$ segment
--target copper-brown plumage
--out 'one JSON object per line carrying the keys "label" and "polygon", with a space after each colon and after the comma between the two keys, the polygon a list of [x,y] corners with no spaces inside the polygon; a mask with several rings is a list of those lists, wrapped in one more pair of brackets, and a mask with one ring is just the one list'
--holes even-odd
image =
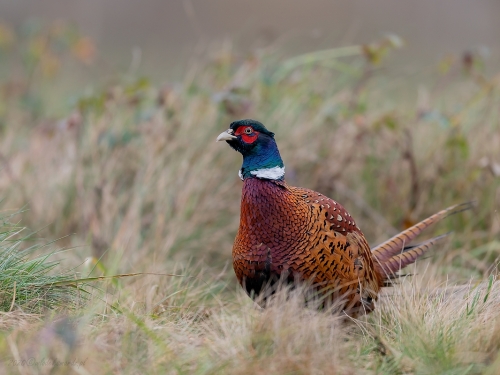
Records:
{"label": "copper-brown plumage", "polygon": [[355,316],[372,311],[379,291],[396,272],[413,262],[438,240],[441,236],[413,246],[408,246],[412,240],[426,228],[449,214],[462,210],[464,205],[453,206],[430,217],[397,235],[371,250],[363,234],[349,213],[337,202],[315,191],[289,186],[284,180],[284,167],[274,140],[274,135],[261,124],[252,120],[243,120],[232,124],[229,130],[219,136],[218,140],[225,140],[245,157],[240,174],[243,180],[240,224],[233,248],[233,266],[238,280],[250,295],[259,295],[265,287],[279,280],[293,282],[307,281],[325,297],[326,301],[338,303],[347,314]]}

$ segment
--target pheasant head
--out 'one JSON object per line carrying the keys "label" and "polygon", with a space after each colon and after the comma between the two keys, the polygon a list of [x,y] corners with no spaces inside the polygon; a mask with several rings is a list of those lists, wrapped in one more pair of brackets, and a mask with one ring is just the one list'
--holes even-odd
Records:
{"label": "pheasant head", "polygon": [[243,180],[249,178],[256,178],[274,180],[284,180],[285,168],[276,143],[274,137],[274,133],[270,132],[262,123],[254,120],[247,119],[233,122],[228,130],[222,133],[217,137],[217,141],[225,141],[235,150],[241,153],[243,157],[243,163],[238,175]]}

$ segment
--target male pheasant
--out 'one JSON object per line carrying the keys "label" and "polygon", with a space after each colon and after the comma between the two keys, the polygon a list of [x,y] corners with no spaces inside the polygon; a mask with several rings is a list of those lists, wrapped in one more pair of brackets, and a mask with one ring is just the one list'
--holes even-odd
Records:
{"label": "male pheasant", "polygon": [[400,269],[412,263],[442,236],[434,238],[417,245],[407,246],[424,229],[448,215],[463,210],[465,205],[457,205],[441,211],[397,235],[373,249],[370,248],[363,234],[351,216],[341,204],[317,192],[307,189],[290,186],[284,180],[285,168],[272,133],[260,122],[253,120],[242,120],[231,123],[229,129],[218,136],[217,141],[225,141],[234,149],[243,155],[243,164],[238,174],[243,181],[240,224],[233,248],[233,266],[239,282],[251,297],[258,296],[269,286],[281,280],[294,283],[298,281],[310,282],[326,301],[338,303],[343,311],[350,316],[358,316],[372,311],[379,291]]}

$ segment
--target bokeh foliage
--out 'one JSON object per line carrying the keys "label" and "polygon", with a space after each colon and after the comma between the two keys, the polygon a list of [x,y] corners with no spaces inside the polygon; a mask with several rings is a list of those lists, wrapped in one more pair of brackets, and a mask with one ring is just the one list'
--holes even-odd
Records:
{"label": "bokeh foliage", "polygon": [[[228,44],[211,49],[204,58],[190,64],[182,81],[159,83],[130,72],[118,71],[97,81],[85,82],[78,91],[54,98],[51,87],[56,87],[66,64],[89,64],[98,71],[103,66],[92,42],[69,25],[57,24],[15,32],[7,26],[0,27],[0,57],[19,67],[15,75],[3,72],[0,88],[0,187],[7,207],[30,206],[22,222],[35,229],[47,224],[42,234],[51,240],[73,234],[58,241],[59,246],[78,248],[66,255],[76,266],[90,256],[105,265],[93,271],[178,273],[176,277],[150,276],[112,285],[113,291],[91,301],[69,328],[84,343],[77,349],[65,342],[46,346],[44,353],[57,357],[61,344],[67,358],[94,353],[88,365],[96,371],[131,371],[131,365],[150,373],[397,373],[479,373],[487,368],[498,369],[498,319],[492,316],[499,301],[495,270],[500,249],[500,218],[498,212],[500,193],[500,78],[483,75],[481,59],[473,54],[445,58],[433,72],[404,84],[384,70],[384,62],[402,42],[393,35],[364,46],[351,46],[310,53],[285,60],[275,50],[267,49],[241,56]],[[275,133],[291,184],[315,189],[345,204],[372,244],[449,205],[475,199],[476,210],[449,218],[428,235],[455,230],[449,242],[435,251],[434,266],[424,279],[404,281],[394,294],[381,299],[377,313],[349,327],[337,324],[338,318],[302,309],[289,300],[264,312],[257,311],[236,286],[230,267],[230,250],[237,229],[241,183],[237,175],[241,157],[214,139],[236,118],[257,118]],[[22,351],[34,348],[24,344],[27,338],[39,340],[43,331],[57,331],[64,320],[41,324],[32,333],[20,334],[13,342]],[[479,284],[456,293],[442,282],[463,283],[473,277]],[[464,354],[468,350],[483,353],[474,360]]]}

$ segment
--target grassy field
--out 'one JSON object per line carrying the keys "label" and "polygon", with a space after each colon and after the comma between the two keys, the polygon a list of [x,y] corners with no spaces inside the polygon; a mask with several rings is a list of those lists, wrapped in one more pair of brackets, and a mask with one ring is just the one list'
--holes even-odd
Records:
{"label": "grassy field", "polygon": [[[15,45],[8,29],[0,30],[0,57],[5,62],[0,83],[0,188],[5,219],[0,235],[2,258],[0,368],[2,373],[83,374],[111,373],[190,374],[491,374],[500,373],[500,284],[497,280],[497,260],[500,253],[500,74],[489,78],[481,73],[481,61],[474,55],[450,57],[424,77],[391,77],[382,63],[399,41],[393,37],[365,46],[344,47],[283,60],[276,51],[265,50],[241,57],[227,44],[188,66],[183,81],[158,84],[131,72],[89,83],[76,92],[61,94],[60,77],[69,59],[89,64],[95,54],[91,42],[61,27],[29,33]],[[238,225],[241,182],[236,174],[242,157],[214,139],[238,118],[258,118],[274,132],[287,168],[288,183],[317,190],[345,204],[373,246],[422,218],[452,204],[476,200],[475,210],[450,217],[426,234],[430,236],[452,230],[450,238],[408,271],[414,273],[383,293],[373,314],[347,323],[337,316],[300,307],[300,293],[290,299],[280,295],[262,311],[239,289],[231,268],[231,247]],[[71,279],[139,272],[149,274],[92,283],[70,284]],[[38,232],[28,238],[20,230],[21,225]],[[26,207],[25,212],[12,215],[8,210]]]}

